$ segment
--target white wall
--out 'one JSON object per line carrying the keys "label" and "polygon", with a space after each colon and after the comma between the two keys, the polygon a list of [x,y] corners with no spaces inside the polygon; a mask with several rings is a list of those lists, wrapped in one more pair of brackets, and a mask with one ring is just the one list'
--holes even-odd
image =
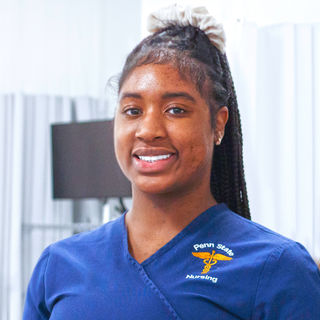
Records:
{"label": "white wall", "polygon": [[240,19],[249,22],[253,22],[261,25],[276,24],[286,22],[304,23],[307,22],[320,22],[320,2],[317,0],[255,0],[195,0],[163,0],[160,2],[156,0],[142,0],[142,31],[145,32],[145,17],[147,13],[159,8],[176,3],[185,5],[200,6],[204,5],[217,19],[224,23],[234,20]]}
{"label": "white wall", "polygon": [[79,95],[88,95],[101,98],[104,94],[105,85],[110,76],[120,71],[126,56],[139,39],[140,29],[140,1],[116,0],[118,1],[104,0],[0,0],[0,93],[9,93],[20,92],[30,94]]}

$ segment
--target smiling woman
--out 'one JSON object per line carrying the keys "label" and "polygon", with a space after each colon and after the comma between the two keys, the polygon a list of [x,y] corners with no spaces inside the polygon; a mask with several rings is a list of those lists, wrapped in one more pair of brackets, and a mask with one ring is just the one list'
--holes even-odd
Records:
{"label": "smiling woman", "polygon": [[150,29],[153,33],[139,44],[128,57],[119,80],[119,97],[115,120],[114,134],[116,155],[121,168],[132,184],[133,207],[118,219],[108,223],[94,231],[78,235],[51,245],[43,253],[31,279],[26,300],[24,319],[181,319],[316,319],[320,313],[320,276],[319,271],[307,252],[301,245],[251,221],[242,162],[242,139],[239,113],[233,84],[224,49],[224,32],[204,8],[181,8],[173,5],[150,16]]}
{"label": "smiling woman", "polygon": [[[125,81],[120,91],[120,99],[119,106],[115,119],[115,145],[117,158],[122,169],[132,183],[134,194],[141,191],[156,194],[168,194],[174,192],[176,196],[187,192],[191,193],[197,190],[201,194],[207,193],[204,198],[210,199],[210,177],[213,148],[214,132],[210,122],[210,109],[205,100],[196,89],[193,83],[188,79],[182,79],[177,69],[169,65],[161,65],[149,64],[137,68]],[[220,112],[219,116],[225,116],[224,122],[227,120],[227,109],[225,108],[225,113]]]}

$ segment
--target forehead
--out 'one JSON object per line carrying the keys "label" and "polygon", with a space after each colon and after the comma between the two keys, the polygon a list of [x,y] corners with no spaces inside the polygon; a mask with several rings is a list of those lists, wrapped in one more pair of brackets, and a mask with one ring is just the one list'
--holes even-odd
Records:
{"label": "forehead", "polygon": [[166,64],[149,64],[137,67],[132,70],[124,82],[119,93],[121,98],[121,94],[125,91],[151,91],[155,93],[159,91],[163,91],[182,90],[188,92],[192,95],[198,96],[199,98],[201,97],[194,83],[187,77],[180,73],[178,69],[173,66]]}

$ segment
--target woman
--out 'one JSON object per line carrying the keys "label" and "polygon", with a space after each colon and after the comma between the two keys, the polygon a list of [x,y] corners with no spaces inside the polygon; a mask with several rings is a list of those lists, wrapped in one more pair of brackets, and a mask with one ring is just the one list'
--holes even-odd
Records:
{"label": "woman", "polygon": [[315,264],[302,246],[250,221],[250,217],[242,161],[242,140],[239,115],[232,80],[224,50],[224,34],[222,28],[209,16],[204,8],[186,9],[174,6],[153,14],[150,19],[150,28],[154,33],[139,44],[128,57],[119,81],[119,103],[115,118],[115,148],[118,161],[123,171],[132,183],[133,206],[126,214],[94,231],[78,235],[54,244],[44,251],[31,279],[26,300],[24,319],[279,319],[318,319],[320,312],[320,274]]}

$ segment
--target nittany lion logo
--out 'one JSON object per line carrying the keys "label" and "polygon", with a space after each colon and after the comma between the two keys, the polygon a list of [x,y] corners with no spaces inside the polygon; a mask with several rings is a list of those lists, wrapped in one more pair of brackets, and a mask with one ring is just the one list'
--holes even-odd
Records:
{"label": "nittany lion logo", "polygon": [[203,271],[200,273],[204,274],[208,273],[210,270],[212,265],[215,265],[218,261],[228,260],[232,260],[232,258],[218,253],[216,254],[215,255],[215,250],[212,250],[212,253],[208,252],[192,252],[193,256],[194,256],[203,260],[203,262],[205,265]]}

